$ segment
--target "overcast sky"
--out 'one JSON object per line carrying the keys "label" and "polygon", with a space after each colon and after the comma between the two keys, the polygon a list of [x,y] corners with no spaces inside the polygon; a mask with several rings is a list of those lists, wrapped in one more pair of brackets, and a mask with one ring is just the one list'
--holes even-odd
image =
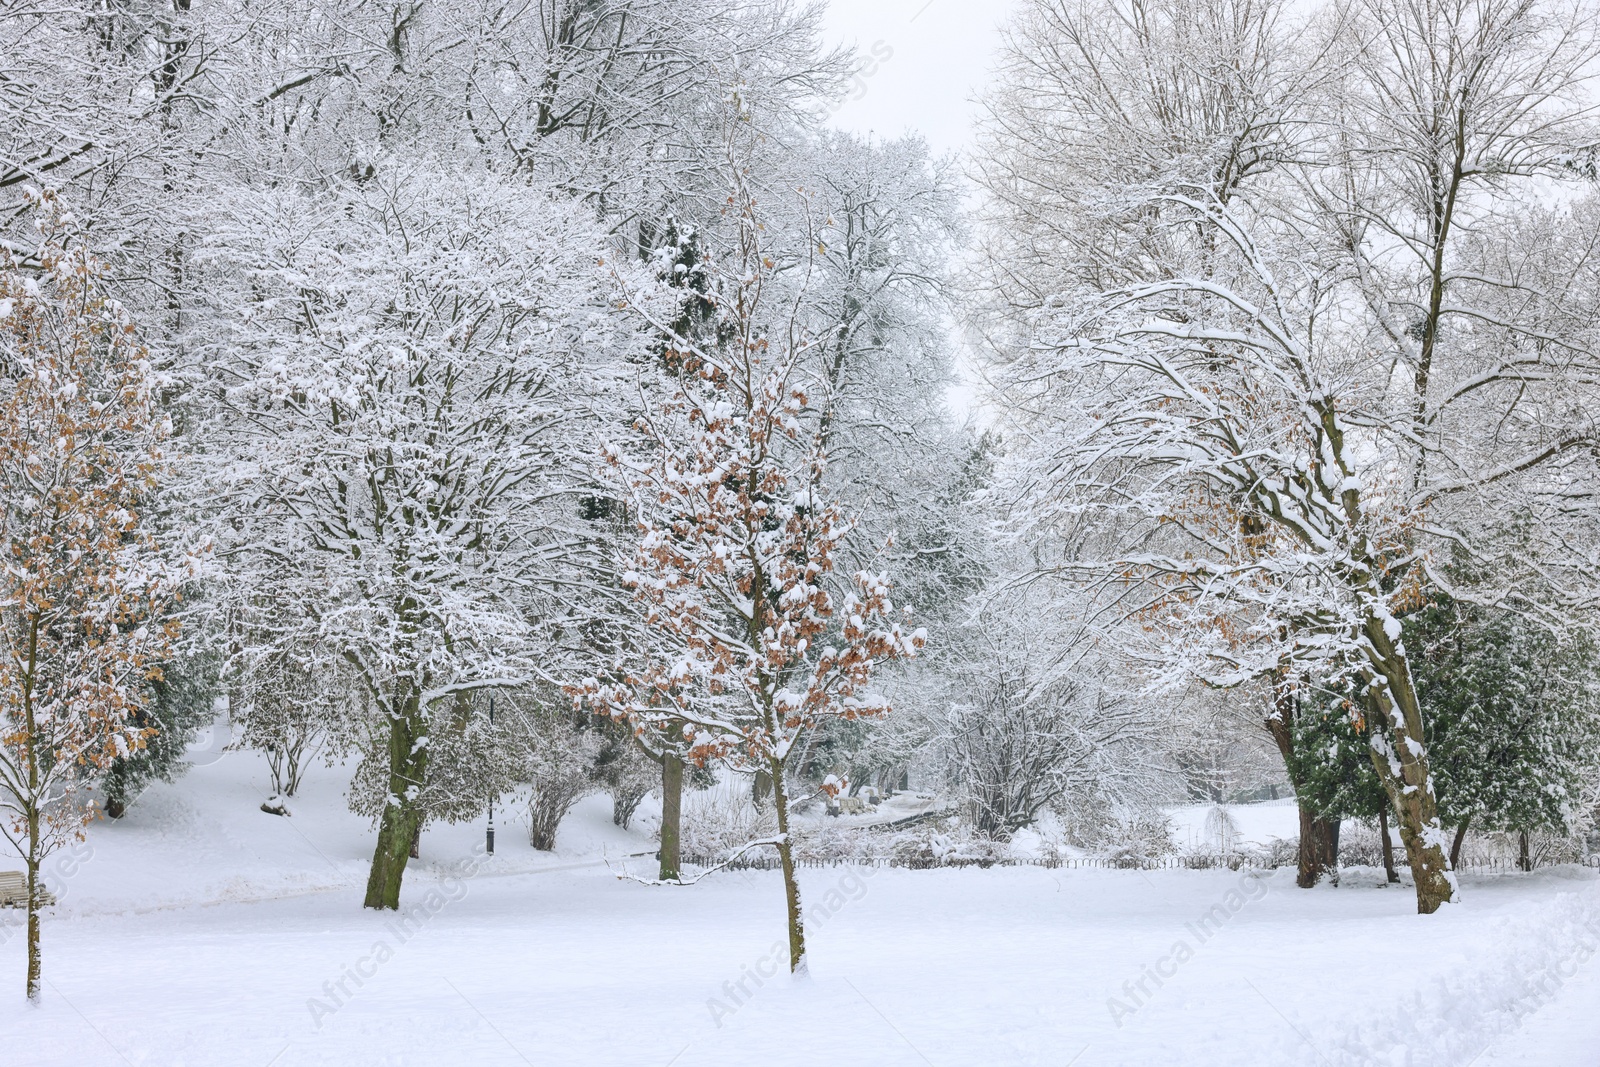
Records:
{"label": "overcast sky", "polygon": [[936,153],[967,147],[974,110],[971,99],[984,85],[998,41],[997,26],[1012,7],[1015,0],[830,0],[827,22],[832,40],[858,44],[862,51],[890,55],[842,105],[833,120],[840,128],[890,137],[912,130],[923,133]]}
{"label": "overcast sky", "polygon": [[[998,28],[1017,0],[830,0],[827,23],[831,42],[855,43],[864,54],[889,57],[844,101],[832,119],[839,128],[891,138],[912,130],[923,134],[936,155],[968,148],[976,110],[973,99],[986,83],[998,43]],[[986,421],[973,377],[971,357],[959,332],[952,328],[958,383],[949,390],[947,400],[957,417]]]}

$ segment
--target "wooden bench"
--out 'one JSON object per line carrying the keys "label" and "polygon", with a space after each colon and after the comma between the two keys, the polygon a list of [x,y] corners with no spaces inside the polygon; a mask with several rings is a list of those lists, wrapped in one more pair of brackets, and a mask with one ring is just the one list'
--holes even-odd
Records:
{"label": "wooden bench", "polygon": [[[0,907],[26,908],[27,904],[27,880],[24,872],[0,872]],[[40,905],[50,905],[55,903],[54,896],[41,888],[40,897]]]}

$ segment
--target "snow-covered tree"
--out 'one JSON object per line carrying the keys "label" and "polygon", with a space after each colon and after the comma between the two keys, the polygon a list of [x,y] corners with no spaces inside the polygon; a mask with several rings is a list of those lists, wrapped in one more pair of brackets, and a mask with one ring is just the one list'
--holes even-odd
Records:
{"label": "snow-covered tree", "polygon": [[[774,261],[774,285],[783,287],[804,275],[806,294],[796,311],[816,338],[806,369],[822,387],[820,437],[830,456],[828,486],[862,523],[851,565],[887,567],[903,594],[947,608],[982,581],[972,573],[973,531],[961,513],[970,490],[965,442],[944,409],[951,362],[946,281],[959,231],[952,166],[929,158],[926,147],[913,138],[879,144],[843,134],[812,134],[803,128],[783,138],[762,138],[748,147],[747,180],[762,203],[765,244]],[[718,322],[708,299],[708,258],[725,257],[738,235],[732,214],[690,215],[657,231],[650,261],[679,312],[665,323],[671,333],[697,343],[714,342]],[[661,879],[678,878],[675,842],[683,776],[675,750],[644,741],[642,751],[662,767]],[[822,754],[869,743],[870,726],[861,722],[827,725],[807,736],[795,770],[819,785]],[[589,636],[591,646],[635,649],[614,659],[650,655],[638,612],[617,606],[607,624]],[[606,500],[597,533],[632,535],[627,501]],[[787,121],[753,106],[762,130]],[[739,100],[766,101],[763,91],[741,83]],[[657,356],[670,361],[671,339],[663,338]],[[597,584],[608,584],[615,576],[596,575]],[[757,774],[757,789],[765,789],[766,775]],[[811,195],[791,195],[797,183]]]}
{"label": "snow-covered tree", "polygon": [[[806,323],[817,338],[811,371],[822,385],[820,439],[828,454],[827,487],[859,522],[844,567],[884,569],[891,575],[897,600],[936,630],[965,611],[964,599],[985,583],[985,517],[973,502],[986,477],[992,442],[974,440],[953,418],[947,401],[954,376],[952,276],[965,233],[958,207],[962,193],[952,160],[935,158],[914,135],[887,141],[827,132],[800,144],[777,166],[795,172],[810,196],[802,200],[774,190],[762,194],[766,228],[781,269],[807,278]],[[802,780],[817,788],[831,773],[856,787],[873,782],[884,789],[903,780],[915,746],[931,739],[925,723],[876,719],[831,722],[808,734],[792,767]],[[917,704],[920,685],[939,685],[936,646],[928,663],[918,660],[918,682],[891,677],[907,667],[895,667],[881,680]]]}
{"label": "snow-covered tree", "polygon": [[185,564],[158,544],[146,514],[167,464],[165,449],[171,426],[154,399],[160,385],[127,312],[106,295],[99,265],[70,234],[71,218],[51,196],[42,196],[43,240],[31,257],[39,271],[23,270],[10,250],[0,249],[0,559],[0,759],[0,831],[25,861],[28,887],[27,997],[40,997],[40,865],[53,851],[78,838],[94,809],[74,795],[85,776],[141,749],[151,732],[139,721],[177,630],[173,611]]}
{"label": "snow-covered tree", "polygon": [[952,634],[942,667],[952,680],[938,744],[944,752],[951,784],[974,808],[978,830],[1002,837],[1034,823],[1040,813],[1058,805],[1073,794],[1095,792],[1114,797],[1130,778],[1149,777],[1154,768],[1148,757],[1156,733],[1157,717],[1117,674],[1092,633],[1057,603],[1030,603],[1026,595],[997,596],[958,633]]}
{"label": "snow-covered tree", "polygon": [[111,761],[100,781],[104,814],[110,818],[121,818],[138,797],[155,781],[173,782],[187,767],[183,758],[190,742],[216,719],[218,657],[211,655],[179,655],[170,656],[160,667],[160,679],[151,682],[149,700],[132,714],[135,724],[147,733],[143,747]]}
{"label": "snow-covered tree", "polygon": [[229,709],[230,717],[242,726],[239,743],[264,754],[273,790],[262,809],[275,813],[284,811],[283,800],[296,796],[305,770],[320,755],[334,756],[343,749],[352,699],[352,679],[317,645],[301,645],[297,642],[309,633],[309,619],[303,625],[286,628],[292,639],[251,642],[241,649],[233,676],[234,687]]}
{"label": "snow-covered tree", "polygon": [[915,137],[881,143],[843,134],[824,134],[801,149],[807,199],[762,197],[797,208],[786,219],[766,223],[787,258],[807,269],[809,324],[816,335],[815,372],[826,391],[821,437],[830,457],[830,485],[861,517],[865,551],[876,553],[891,545],[882,561],[893,569],[902,597],[914,595],[920,613],[957,603],[974,588],[970,554],[947,510],[963,478],[968,444],[949,413],[947,395],[954,378],[950,276],[964,235],[958,209],[960,193],[952,161],[931,158],[925,145]]}
{"label": "snow-covered tree", "polygon": [[738,254],[710,289],[719,324],[715,346],[679,339],[674,371],[662,371],[659,398],[635,424],[642,442],[609,450],[612,464],[633,493],[641,530],[637,553],[625,580],[639,597],[665,654],[576,686],[582,698],[643,734],[654,734],[696,764],[718,761],[771,776],[778,833],[773,840],[785,878],[791,969],[806,966],[802,914],[791,844],[787,770],[797,739],[826,720],[884,714],[889,707],[869,686],[878,664],[916,653],[925,637],[900,627],[883,576],[859,571],[846,589],[835,587],[836,558],[853,525],[825,493],[826,455],[819,442],[820,415],[808,398],[807,364],[817,340],[801,328],[792,304],[778,303],[773,267],[742,169],[735,167],[729,201],[739,232]]}
{"label": "snow-covered tree", "polygon": [[845,80],[849,60],[843,49],[823,49],[820,6],[781,0],[553,0],[535,8],[483,0],[427,15],[439,28],[416,27],[432,39],[422,66],[451,73],[423,91],[453,105],[462,101],[473,141],[495,157],[544,176],[615,221],[646,255],[660,246],[671,221],[690,227],[715,218],[721,206],[722,115],[729,85],[737,81],[746,99],[754,101],[768,133],[812,126],[816,102]]}
{"label": "snow-covered tree", "polygon": [[1460,840],[1469,825],[1481,830],[1570,832],[1580,813],[1582,788],[1600,762],[1600,710],[1593,680],[1594,650],[1585,634],[1566,637],[1516,614],[1442,599],[1407,620],[1407,638],[1418,651],[1418,690],[1429,719],[1430,745],[1439,790],[1441,815]]}
{"label": "snow-covered tree", "polygon": [[27,189],[57,188],[71,191],[79,226],[89,239],[108,237],[107,228],[126,237],[130,202],[149,208],[148,161],[161,108],[170,103],[173,83],[161,84],[147,47],[156,20],[150,7],[125,5],[107,9],[88,3],[47,3],[40,0],[22,0],[8,6],[0,26],[0,232],[15,253],[27,257],[34,251],[29,227],[40,206],[24,194]]}
{"label": "snow-covered tree", "polygon": [[[1326,38],[1283,33],[1276,7],[1172,2],[1153,6],[1101,5],[1098,20],[1035,2],[1026,32],[1067,33],[1086,47],[1041,49],[1048,76],[1024,60],[993,108],[994,186],[1012,226],[996,242],[992,278],[1029,277],[1003,316],[1011,332],[998,342],[1010,404],[1036,445],[1014,470],[1018,522],[1056,537],[1057,563],[1119,602],[1154,670],[1226,685],[1277,676],[1282,687],[1354,678],[1371,732],[1373,763],[1391,798],[1425,913],[1456,895],[1426,747],[1427,728],[1400,622],[1443,577],[1429,562],[1438,543],[1474,544],[1473,527],[1512,497],[1537,498],[1593,434],[1577,412],[1591,382],[1587,287],[1551,295],[1482,259],[1539,212],[1518,212],[1508,191],[1578,176],[1569,163],[1582,148],[1582,73],[1595,55],[1590,15],[1521,4],[1370,3]],[[1152,116],[1175,129],[1184,113],[1207,118],[1181,154],[1150,140],[1151,167],[1109,181],[1082,168],[1031,193],[1043,146],[1093,139],[1124,148],[1127,114]],[[1133,90],[1152,63],[1176,79],[1131,110],[1060,56],[1120,71],[1107,82]],[[1022,144],[1010,132],[1031,115],[1062,132]],[[1374,101],[1398,91],[1427,106],[1401,110]],[[1544,323],[1557,316],[1571,328],[1554,344]]]}
{"label": "snow-covered tree", "polygon": [[231,219],[207,240],[208,289],[222,327],[209,356],[216,388],[219,492],[226,498],[225,522],[238,534],[229,548],[244,627],[278,634],[274,645],[326,650],[355,679],[370,726],[351,730],[365,760],[381,765],[387,785],[366,905],[395,908],[407,853],[425,812],[417,800],[427,778],[434,719],[461,693],[519,686],[541,670],[537,650],[553,647],[570,605],[560,589],[583,542],[577,506],[613,393],[613,362],[630,342],[612,310],[605,242],[578,210],[533,184],[420,159],[384,158],[369,173],[322,188],[292,184],[240,190]]}
{"label": "snow-covered tree", "polygon": [[596,791],[599,785],[597,766],[603,741],[591,716],[584,715],[558,694],[550,694],[548,700],[526,703],[521,712],[526,721],[530,741],[522,772],[528,785],[529,842],[536,850],[553,851],[560,823],[576,802]]}

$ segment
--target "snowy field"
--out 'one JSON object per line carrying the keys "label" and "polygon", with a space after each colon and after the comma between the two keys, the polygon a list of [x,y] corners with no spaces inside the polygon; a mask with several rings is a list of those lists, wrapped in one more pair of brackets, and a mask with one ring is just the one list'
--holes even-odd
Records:
{"label": "snowy field", "polygon": [[[1600,930],[1600,888],[1592,872],[1561,868],[1524,876],[1465,878],[1466,903],[1420,920],[1410,890],[1378,888],[1374,872],[1351,871],[1340,889],[1297,890],[1287,870],[1259,878],[1226,872],[1007,869],[942,871],[810,869],[802,877],[810,919],[811,979],[757,979],[783,934],[781,881],[775,872],[724,873],[691,888],[653,888],[618,879],[608,867],[651,843],[610,826],[608,800],[591,797],[566,821],[557,854],[533,853],[514,825],[503,829],[495,858],[474,860],[482,825],[431,830],[405,882],[409,919],[363,911],[359,904],[371,840],[363,821],[344,813],[337,773],[315,768],[290,820],[258,813],[264,783],[240,772],[252,755],[239,754],[148,793],[121,824],[96,823],[78,858],[50,879],[63,901],[45,920],[45,1006],[29,1010],[22,997],[22,941],[15,924],[0,929],[0,1063],[7,1067],[579,1064],[636,1067],[751,1064],[975,1065],[1408,1065],[1593,1067],[1600,1059],[1600,967],[1580,947]],[[1424,976],[1396,980],[1398,954],[1431,961]],[[1265,805],[1238,821],[1279,818]]]}

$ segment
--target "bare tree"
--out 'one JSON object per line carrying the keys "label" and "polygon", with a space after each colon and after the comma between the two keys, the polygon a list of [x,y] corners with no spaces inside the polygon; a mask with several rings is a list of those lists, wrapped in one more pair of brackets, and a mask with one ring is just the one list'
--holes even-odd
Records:
{"label": "bare tree", "polygon": [[[1062,247],[1059,265],[1035,273],[1034,304],[1006,304],[995,346],[1018,425],[1038,444],[1013,468],[1013,515],[1024,528],[1056,536],[1055,567],[1086,580],[1139,627],[1127,631],[1156,671],[1228,686],[1276,676],[1284,689],[1353,679],[1359,696],[1350,708],[1370,737],[1372,759],[1395,808],[1424,913],[1456,896],[1427,761],[1426,729],[1398,619],[1445,579],[1429,563],[1435,544],[1474,546],[1473,523],[1516,500],[1534,504],[1549,466],[1594,441],[1581,401],[1595,381],[1585,294],[1533,292],[1509,314],[1502,301],[1515,279],[1474,267],[1470,241],[1492,248],[1538,209],[1519,210],[1505,194],[1516,181],[1575,179],[1587,106],[1582,77],[1594,58],[1592,14],[1580,9],[1550,12],[1531,4],[1376,4],[1332,9],[1324,33],[1302,33],[1297,54],[1271,29],[1275,9],[1237,4],[1264,32],[1238,36],[1196,34],[1173,61],[1187,70],[1259,71],[1262,90],[1230,95],[1210,147],[1170,155],[1129,186],[1076,170],[1046,181],[1032,147],[1010,151],[1008,119],[1042,94],[1073,128],[1120,146],[1128,123],[1117,121],[1153,53],[1091,43],[1139,35],[1147,13],[1176,34],[1206,6],[1178,0],[1156,6],[1099,5],[1106,29],[1084,17],[1070,23],[1080,46],[1066,68],[1142,65],[1069,92],[1064,77],[1010,83],[995,105],[996,195],[1022,227],[992,247],[990,276],[1001,280]],[[1140,115],[1171,94],[1206,97],[1180,78],[1134,93]],[[1247,132],[1271,129],[1273,150],[1239,153]],[[1551,337],[1552,303],[1577,330]],[[1446,349],[1457,378],[1439,386]]]}
{"label": "bare tree", "polygon": [[1119,781],[1152,769],[1158,720],[1151,709],[1118,680],[1091,632],[1080,624],[1052,623],[1064,612],[1059,601],[1048,608],[1023,596],[1008,595],[991,604],[956,635],[940,666],[953,679],[941,733],[935,742],[943,748],[951,784],[973,807],[979,830],[1001,838],[1034,823],[1040,812],[1060,804],[1066,796],[1092,788],[1110,797],[1119,792]]}

